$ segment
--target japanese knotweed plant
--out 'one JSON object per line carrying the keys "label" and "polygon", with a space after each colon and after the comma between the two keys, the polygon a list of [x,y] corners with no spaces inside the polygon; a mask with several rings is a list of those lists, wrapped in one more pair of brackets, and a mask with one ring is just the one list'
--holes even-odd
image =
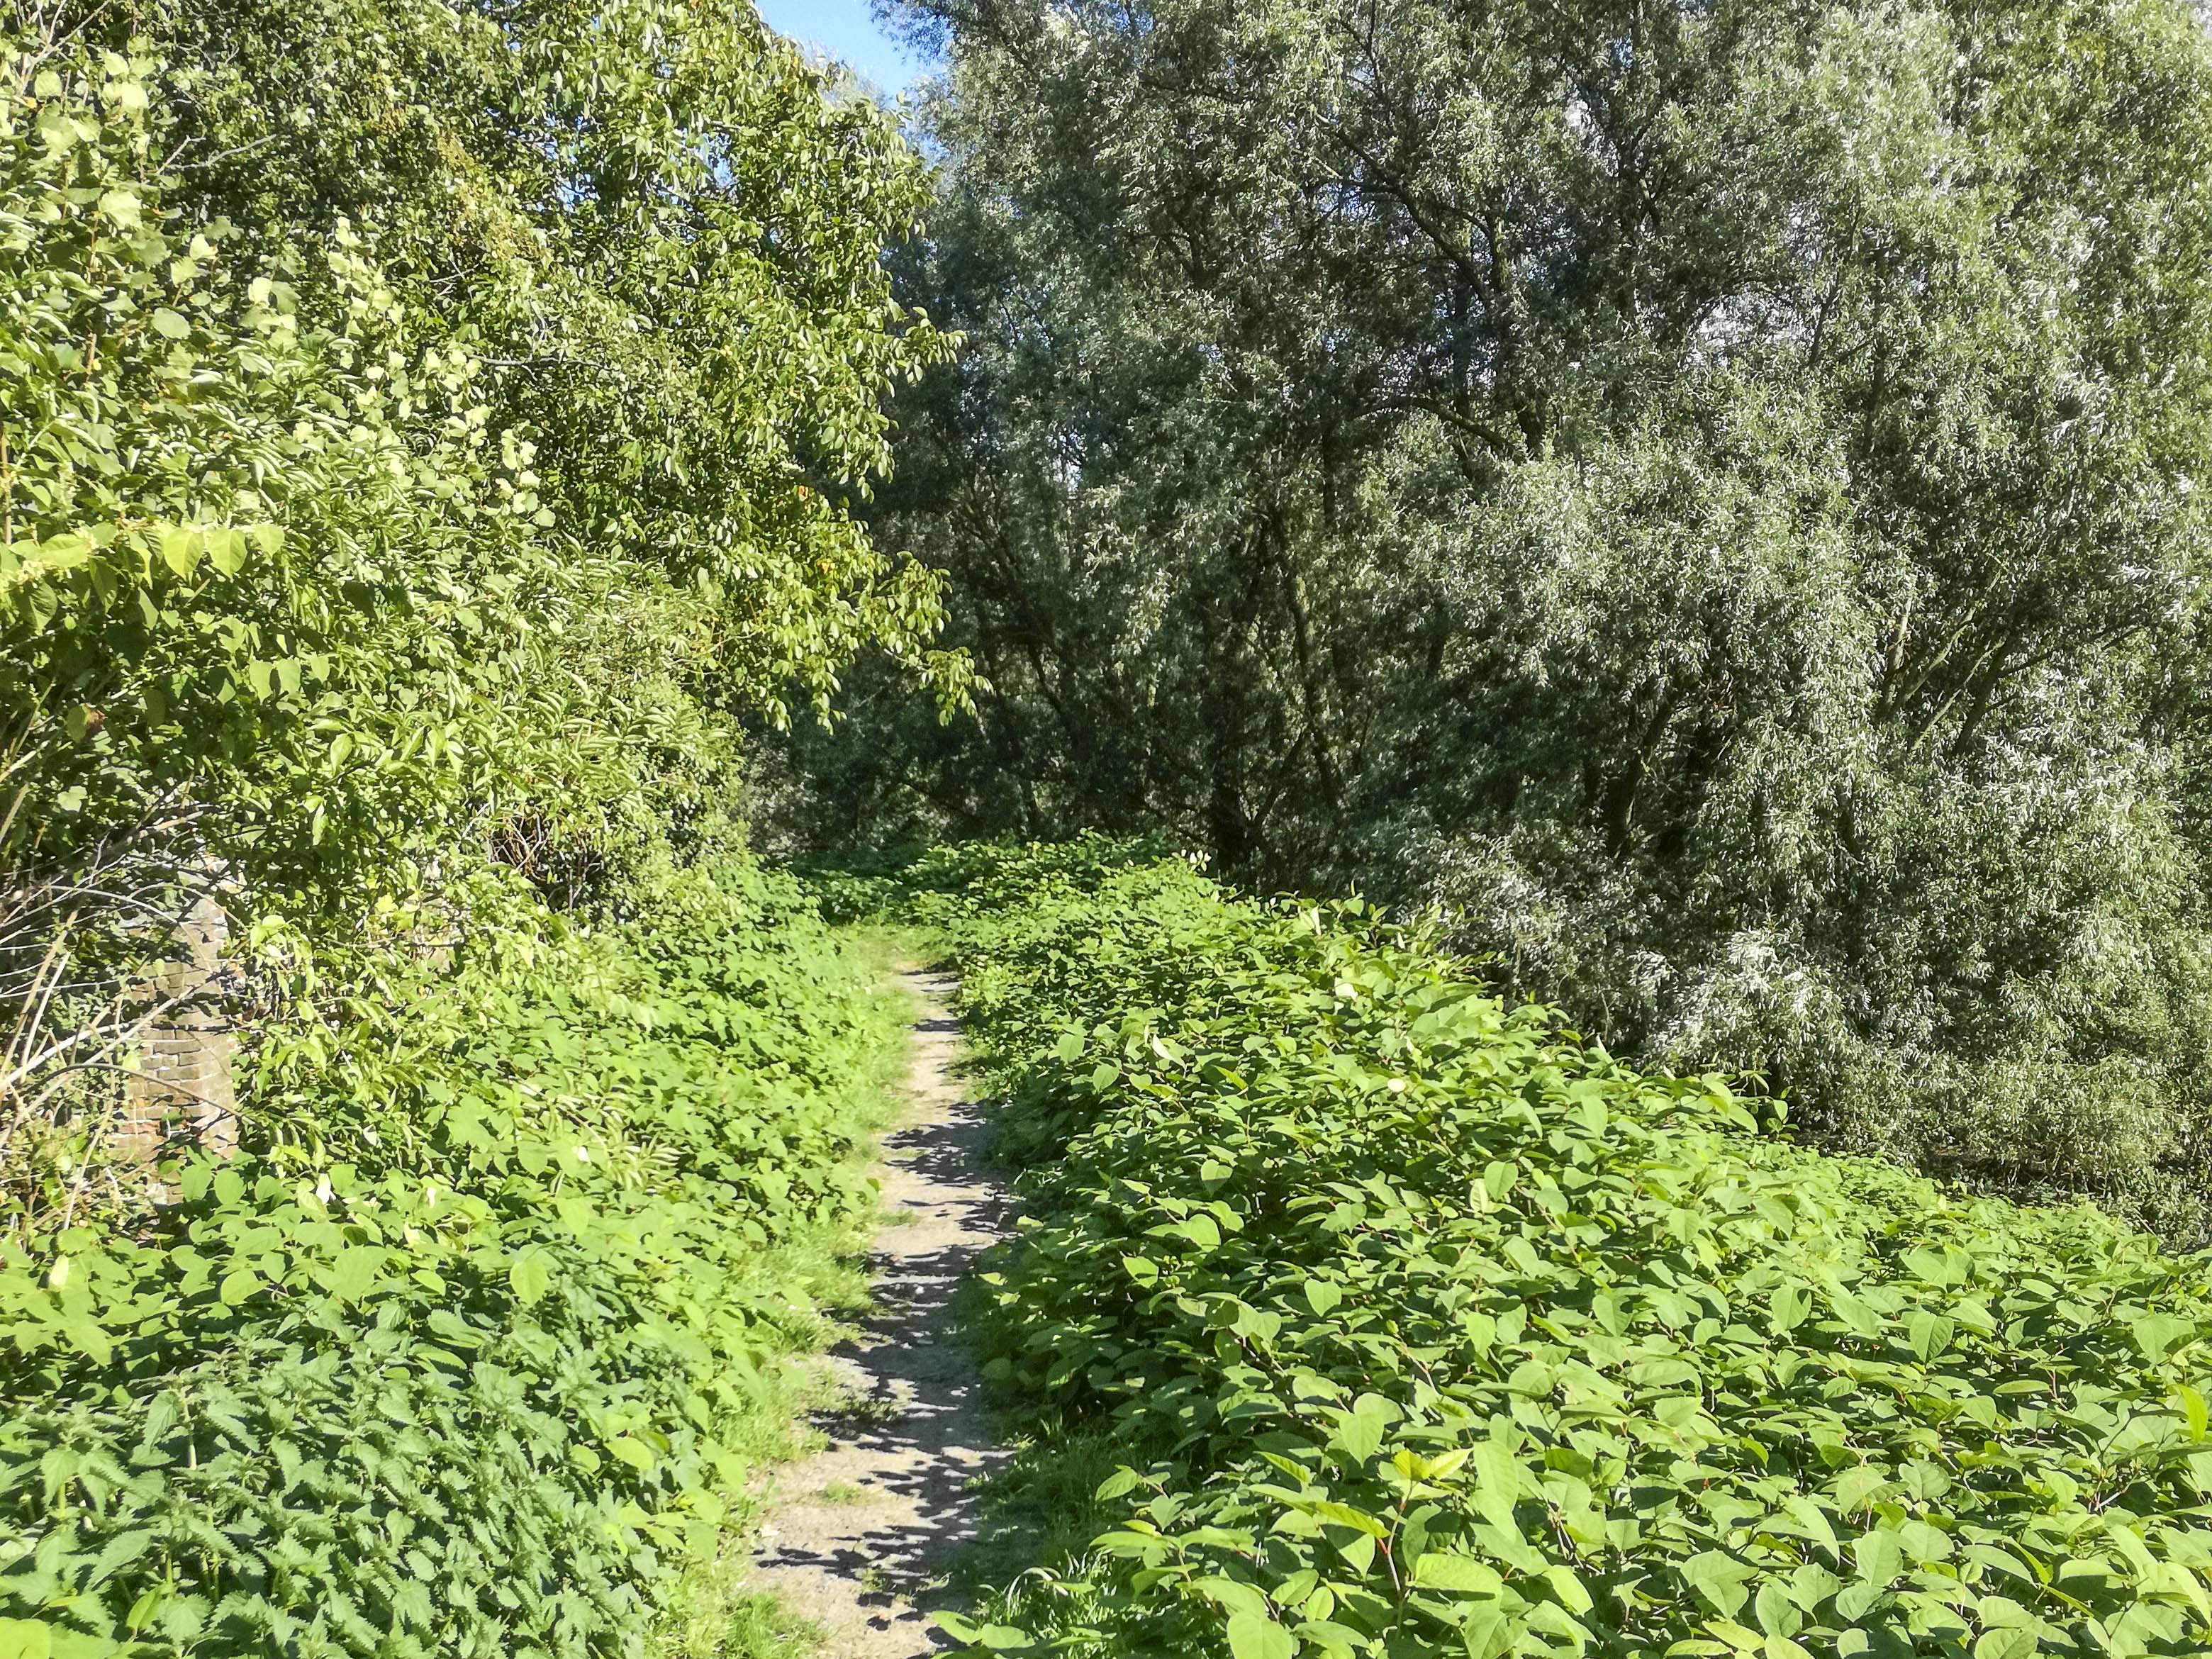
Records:
{"label": "japanese knotweed plant", "polygon": [[1028,853],[1029,899],[987,872],[979,902],[932,901],[961,939],[968,1018],[1006,1097],[1005,1145],[1029,1160],[1027,1218],[987,1276],[996,1370],[1052,1425],[1115,1435],[1128,1464],[1098,1495],[1111,1523],[1089,1556],[965,1632],[988,1648],[1123,1655],[1762,1656],[2184,1656],[2212,1649],[2212,1452],[2205,1400],[2208,1261],[2166,1255],[2088,1208],[2040,1210],[1960,1196],[1890,1166],[1811,1154],[1781,1136],[1779,1104],[1738,1097],[1721,1079],[1632,1071],[1535,1006],[1504,1006],[1461,964],[1363,908],[1244,904],[1176,864],[1110,872],[1089,848],[1065,872]]}
{"label": "japanese knotweed plant", "polygon": [[817,1330],[820,1245],[873,1206],[854,1152],[898,1024],[873,957],[826,930],[793,886],[732,853],[685,868],[658,859],[625,891],[624,917],[477,954],[444,976],[427,967],[263,1035],[252,1060],[250,1156],[180,1169],[181,1202],[137,1232],[82,1224],[0,1256],[0,1656],[636,1654],[675,1576],[721,1521],[745,1474],[742,1447],[782,1413],[770,1361]]}
{"label": "japanese knotweed plant", "polygon": [[152,1013],[147,984],[183,916],[212,900],[229,920],[234,1014],[274,1019],[288,969],[371,988],[400,956],[535,921],[474,900],[516,869],[556,908],[605,901],[663,839],[696,846],[737,794],[740,725],[826,701],[854,655],[880,648],[956,692],[959,659],[935,651],[937,580],[870,539],[860,509],[890,459],[884,393],[951,345],[891,298],[884,254],[914,231],[927,176],[886,112],[844,94],[744,6],[593,5],[93,3],[54,0],[0,16],[0,1237],[28,1243],[131,1185],[108,1170],[131,1052]]}

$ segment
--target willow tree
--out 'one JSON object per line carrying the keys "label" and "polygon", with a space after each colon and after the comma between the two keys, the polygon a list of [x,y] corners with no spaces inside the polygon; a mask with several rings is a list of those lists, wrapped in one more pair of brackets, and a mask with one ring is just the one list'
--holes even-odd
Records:
{"label": "willow tree", "polygon": [[1618,1043],[1681,1063],[1753,1068],[1796,1097],[1801,1123],[2008,1180],[2160,1201],[2192,1158],[2206,1056],[2198,618],[2212,406],[2212,46],[2184,4],[1442,0],[1415,3],[921,0],[904,14],[950,53],[930,120],[945,182],[913,294],[972,340],[963,362],[916,394],[895,525],[951,576],[989,681],[980,734],[939,770],[884,774],[957,819],[1170,823],[1248,879],[1370,886],[1457,909],[1462,939]]}

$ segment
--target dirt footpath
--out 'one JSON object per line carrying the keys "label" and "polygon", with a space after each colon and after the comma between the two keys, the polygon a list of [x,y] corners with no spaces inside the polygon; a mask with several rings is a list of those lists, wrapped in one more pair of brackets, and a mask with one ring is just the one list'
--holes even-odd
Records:
{"label": "dirt footpath", "polygon": [[973,1352],[956,1334],[950,1304],[974,1257],[994,1238],[1005,1195],[986,1170],[984,1121],[953,1074],[962,1048],[948,1003],[957,981],[908,968],[900,976],[917,1003],[902,1117],[884,1139],[883,1195],[885,1220],[873,1249],[875,1310],[854,1340],[825,1362],[846,1406],[816,1419],[831,1443],[784,1469],[756,1552],[753,1583],[823,1630],[825,1659],[915,1659],[950,1646],[927,1616],[943,1604],[942,1571],[951,1554],[975,1534],[975,1480],[1001,1459]]}

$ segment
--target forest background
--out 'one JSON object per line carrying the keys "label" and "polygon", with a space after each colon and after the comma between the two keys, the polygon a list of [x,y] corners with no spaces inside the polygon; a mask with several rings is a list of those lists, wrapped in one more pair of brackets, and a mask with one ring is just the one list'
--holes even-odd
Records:
{"label": "forest background", "polygon": [[900,292],[968,344],[897,399],[898,470],[870,519],[946,580],[951,632],[980,674],[975,718],[949,723],[890,678],[864,672],[834,734],[805,726],[770,769],[770,822],[789,846],[884,845],[946,836],[1154,830],[1202,851],[1229,880],[1443,910],[1457,945],[1627,1055],[1763,1077],[1808,1135],[2027,1194],[2086,1193],[2191,1241],[2206,1237],[2209,996],[2204,620],[2212,64],[2203,13],[2185,4],[1310,4],[932,0],[888,15],[946,65],[915,115],[938,167],[928,232],[898,263]]}

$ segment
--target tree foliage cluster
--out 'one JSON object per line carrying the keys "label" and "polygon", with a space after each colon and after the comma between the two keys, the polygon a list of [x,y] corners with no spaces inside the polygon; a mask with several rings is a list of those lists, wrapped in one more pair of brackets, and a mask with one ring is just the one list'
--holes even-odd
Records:
{"label": "tree foliage cluster", "polygon": [[1460,942],[1616,1046],[1668,1064],[1753,1070],[1791,1094],[1804,1128],[2026,1190],[2090,1191],[2189,1233],[2203,1228],[2208,1066],[2203,594],[2212,451],[2212,36],[2181,0],[920,0],[899,9],[950,53],[928,118],[943,185],[908,292],[970,346],[901,404],[906,453],[883,520],[947,575],[988,694],[977,724],[939,733],[894,689],[860,699],[877,744],[799,750],[791,818],[803,833],[1159,827],[1207,849],[1233,878],[1445,907]]}
{"label": "tree foliage cluster", "polygon": [[2212,1640],[2212,1436],[2203,1396],[2212,1315],[2212,1261],[2166,1254],[2089,1206],[2038,1208],[1955,1195],[1890,1164],[1790,1146],[1720,1079],[1636,1069],[1608,1055],[1539,1005],[1508,1006],[1430,939],[1357,901],[1326,907],[1237,902],[1181,862],[1122,862],[1096,846],[941,860],[926,907],[955,938],[970,1030],[1006,1105],[1002,1145],[1024,1163],[1025,1218],[983,1275],[997,1362],[1054,1456],[1105,1443],[1127,1465],[1100,1488],[1097,1541],[1018,1581],[964,1633],[989,1651],[1146,1656],[1755,1656],[1759,1658],[2194,1655]]}
{"label": "tree foliage cluster", "polygon": [[887,462],[884,391],[947,346],[891,296],[881,249],[908,232],[926,196],[919,163],[880,112],[835,90],[750,12],[662,4],[18,3],[0,40],[0,987],[15,1017],[4,1085],[23,1124],[100,1106],[136,1014],[137,970],[193,886],[220,891],[251,966],[304,973],[360,945],[447,946],[484,904],[514,924],[534,902],[501,871],[565,903],[601,889],[662,835],[714,822],[735,787],[736,722],[823,699],[855,651],[878,647],[949,689],[960,663],[933,650],[937,578],[878,552],[851,510]]}

